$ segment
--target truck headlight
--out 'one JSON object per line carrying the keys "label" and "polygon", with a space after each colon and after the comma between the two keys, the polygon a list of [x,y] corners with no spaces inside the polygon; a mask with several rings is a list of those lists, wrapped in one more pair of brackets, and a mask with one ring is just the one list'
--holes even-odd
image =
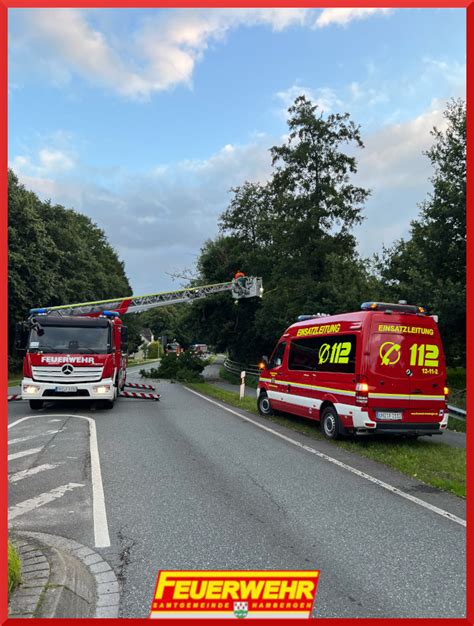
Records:
{"label": "truck headlight", "polygon": [[94,387],[94,391],[98,394],[105,394],[109,392],[110,390],[110,385],[100,385],[102,386],[98,386]]}
{"label": "truck headlight", "polygon": [[23,388],[24,393],[32,395],[38,394],[40,390],[40,387],[35,385],[24,385]]}

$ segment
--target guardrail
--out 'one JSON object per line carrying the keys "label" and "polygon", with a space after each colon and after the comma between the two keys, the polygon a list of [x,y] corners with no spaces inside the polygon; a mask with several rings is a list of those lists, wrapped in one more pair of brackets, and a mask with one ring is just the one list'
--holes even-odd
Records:
{"label": "guardrail", "polygon": [[226,358],[223,365],[225,369],[229,372],[240,376],[241,371],[245,371],[247,376],[250,376],[255,378],[259,378],[259,369],[257,365],[252,365],[236,362]]}
{"label": "guardrail", "polygon": [[463,421],[466,421],[466,411],[460,408],[450,405],[448,405],[448,409],[451,416]]}

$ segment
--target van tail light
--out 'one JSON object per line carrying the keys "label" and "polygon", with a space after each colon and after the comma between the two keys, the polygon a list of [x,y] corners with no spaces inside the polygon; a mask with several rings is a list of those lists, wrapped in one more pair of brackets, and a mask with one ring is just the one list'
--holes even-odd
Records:
{"label": "van tail light", "polygon": [[369,387],[366,376],[361,376],[356,384],[355,394],[355,398],[356,404],[364,406],[368,405],[368,395]]}
{"label": "van tail light", "polygon": [[23,363],[23,376],[26,378],[32,378],[32,371],[31,364],[30,355],[27,353],[24,358]]}

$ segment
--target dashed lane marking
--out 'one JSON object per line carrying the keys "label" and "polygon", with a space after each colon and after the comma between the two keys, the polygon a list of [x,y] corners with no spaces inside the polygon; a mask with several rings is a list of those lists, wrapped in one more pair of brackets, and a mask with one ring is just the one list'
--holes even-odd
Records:
{"label": "dashed lane marking", "polygon": [[50,430],[43,433],[32,435],[27,437],[23,437],[14,439],[8,441],[8,445],[12,445],[20,443],[43,436],[47,434],[56,434],[60,431],[58,430]]}
{"label": "dashed lane marking", "polygon": [[38,447],[40,448],[36,448],[24,450],[19,452],[8,455],[8,461],[14,460],[20,458],[38,453],[42,450],[42,447]]}
{"label": "dashed lane marking", "polygon": [[49,464],[44,464],[28,469],[17,472],[9,476],[9,481],[13,483],[19,481],[46,470],[54,469],[63,463],[59,463],[55,465]]}
{"label": "dashed lane marking", "polygon": [[40,507],[64,496],[68,492],[80,487],[84,487],[84,484],[72,483],[68,483],[68,484],[57,487],[48,492],[43,493],[35,497],[29,499],[9,508],[8,515],[10,521],[20,516],[28,513]]}

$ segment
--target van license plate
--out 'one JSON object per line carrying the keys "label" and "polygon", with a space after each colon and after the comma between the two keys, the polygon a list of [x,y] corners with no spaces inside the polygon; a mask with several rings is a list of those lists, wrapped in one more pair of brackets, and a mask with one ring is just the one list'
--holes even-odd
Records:
{"label": "van license plate", "polygon": [[54,389],[58,392],[65,393],[73,393],[77,392],[77,387],[75,386],[56,386],[56,389]]}
{"label": "van license plate", "polygon": [[380,420],[402,420],[403,416],[403,412],[399,411],[398,412],[394,411],[376,411],[376,418]]}

